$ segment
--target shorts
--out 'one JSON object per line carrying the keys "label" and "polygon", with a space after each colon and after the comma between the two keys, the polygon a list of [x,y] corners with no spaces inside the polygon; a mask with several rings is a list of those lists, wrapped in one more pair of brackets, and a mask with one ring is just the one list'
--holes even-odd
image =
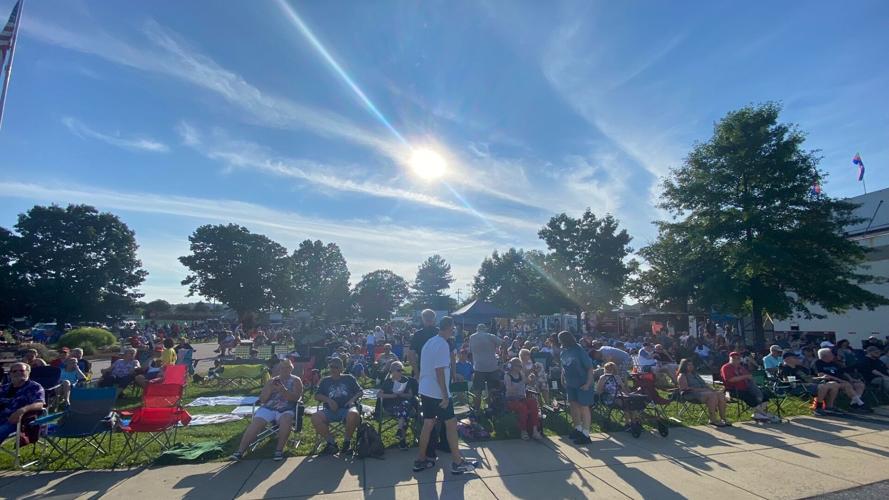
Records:
{"label": "shorts", "polygon": [[595,394],[592,389],[586,390],[582,390],[577,387],[566,387],[566,394],[568,402],[576,402],[579,404],[586,406],[590,406],[594,404],[594,398]]}
{"label": "shorts", "polygon": [[750,407],[755,407],[768,400],[768,398],[757,386],[753,386],[749,389],[744,391],[731,391],[731,396],[742,401]]}
{"label": "shorts", "polygon": [[480,393],[483,389],[484,391],[486,384],[489,391],[500,387],[503,377],[504,372],[500,370],[492,372],[484,372],[476,371],[473,373],[471,390],[476,393]]}
{"label": "shorts", "polygon": [[449,399],[447,408],[442,409],[440,405],[442,400],[421,395],[421,407],[424,419],[437,419],[443,421],[454,419],[454,411],[453,402]]}
{"label": "shorts", "polygon": [[341,407],[334,411],[326,407],[323,409],[323,413],[327,422],[331,423],[336,422],[341,422],[345,421],[347,415],[351,408],[343,408]]}
{"label": "shorts", "polygon": [[254,418],[259,418],[263,420],[268,423],[272,423],[277,424],[281,416],[288,414],[295,418],[295,411],[292,410],[280,411],[273,410],[265,407],[261,407],[254,413]]}

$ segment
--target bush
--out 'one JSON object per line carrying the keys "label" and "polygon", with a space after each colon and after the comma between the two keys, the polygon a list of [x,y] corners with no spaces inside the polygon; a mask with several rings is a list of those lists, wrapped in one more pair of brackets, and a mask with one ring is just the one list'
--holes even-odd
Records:
{"label": "bush", "polygon": [[90,327],[83,327],[71,330],[62,336],[57,344],[58,347],[79,348],[83,349],[85,355],[93,354],[97,349],[117,344],[117,339],[115,335],[108,331],[103,329]]}

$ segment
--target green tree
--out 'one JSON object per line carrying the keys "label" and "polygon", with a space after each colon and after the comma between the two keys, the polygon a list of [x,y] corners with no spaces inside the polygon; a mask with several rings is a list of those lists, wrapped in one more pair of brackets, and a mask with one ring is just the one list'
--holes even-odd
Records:
{"label": "green tree", "polygon": [[636,261],[626,259],[633,250],[628,246],[631,239],[625,229],[620,229],[618,221],[610,214],[598,219],[588,208],[579,218],[573,218],[563,213],[552,218],[538,234],[552,252],[546,257],[546,269],[548,278],[560,292],[562,302],[576,313],[579,321],[581,312],[585,310],[592,312],[604,312],[621,304],[629,276],[636,269]]}
{"label": "green tree", "polygon": [[866,249],[843,236],[844,228],[861,221],[853,215],[854,204],[811,193],[812,179],[825,177],[818,169],[819,158],[816,152],[803,150],[804,134],[793,125],[777,123],[781,107],[774,103],[746,107],[729,113],[715,125],[712,138],[692,149],[682,166],[674,170],[664,184],[664,208],[672,212],[673,220],[662,224],[662,228],[683,239],[708,242],[700,248],[709,263],[718,263],[720,271],[706,283],[703,292],[730,311],[751,313],[757,347],[764,346],[763,311],[780,319],[797,313],[806,317],[816,316],[809,307],[815,303],[830,313],[839,313],[850,308],[872,308],[889,303],[886,298],[865,289],[859,285],[884,280],[864,273],[861,266],[865,259]]}
{"label": "green tree", "polygon": [[5,321],[13,317],[27,314],[27,296],[28,290],[27,285],[21,273],[20,267],[15,265],[17,261],[16,252],[16,246],[17,237],[7,229],[0,227],[0,298],[0,321]]}
{"label": "green tree", "polygon": [[508,251],[502,253],[494,251],[491,256],[485,258],[473,280],[472,287],[473,296],[478,299],[490,302],[505,312],[515,315],[521,313],[548,314],[558,312],[560,293],[548,279],[549,275],[546,269],[546,256],[541,252],[510,248]]}
{"label": "green tree", "polygon": [[117,216],[109,213],[99,213],[95,208],[85,205],[70,205],[65,208],[53,205],[34,207],[24,214],[20,214],[15,228],[17,235],[6,232],[3,238],[6,247],[7,271],[10,261],[15,285],[19,289],[12,297],[27,297],[28,311],[33,318],[47,320],[54,319],[61,323],[85,320],[104,320],[108,317],[117,317],[131,310],[141,295],[136,289],[144,280],[147,275],[136,255],[137,246],[134,234]]}
{"label": "green tree", "polygon": [[289,261],[286,248],[262,235],[252,233],[244,227],[232,224],[224,225],[205,225],[200,227],[189,237],[191,254],[178,259],[190,272],[182,284],[188,286],[190,296],[197,294],[220,301],[237,312],[241,321],[249,324],[256,313],[262,310],[290,304],[291,298],[288,269]]}
{"label": "green tree", "polygon": [[407,281],[389,270],[376,270],[364,275],[360,281],[355,285],[353,292],[353,299],[361,315],[365,321],[372,322],[391,319],[392,314],[407,298],[409,290]]}
{"label": "green tree", "polygon": [[210,307],[205,303],[201,301],[199,301],[193,305],[192,310],[195,312],[201,313],[205,313],[210,311]]}
{"label": "green tree", "polygon": [[291,257],[292,282],[295,289],[293,308],[307,310],[315,318],[329,323],[347,318],[351,307],[351,300],[349,286],[350,273],[346,261],[337,245],[333,243],[325,244],[319,240],[304,240]]}
{"label": "green tree", "polygon": [[157,299],[149,302],[143,306],[143,311],[148,318],[154,317],[160,313],[164,313],[170,311],[172,307],[170,303],[166,301],[161,299]]}
{"label": "green tree", "polygon": [[416,278],[411,285],[411,297],[414,308],[419,309],[429,308],[435,310],[451,310],[455,304],[455,300],[444,294],[445,290],[449,289],[451,284],[455,281],[451,273],[451,266],[438,254],[431,256],[419,266]]}

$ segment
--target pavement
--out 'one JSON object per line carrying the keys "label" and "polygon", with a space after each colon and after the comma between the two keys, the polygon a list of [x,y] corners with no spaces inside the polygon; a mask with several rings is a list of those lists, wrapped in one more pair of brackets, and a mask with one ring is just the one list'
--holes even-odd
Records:
{"label": "pavement", "polygon": [[0,472],[0,497],[20,499],[43,498],[162,498],[213,499],[295,498],[317,496],[332,500],[375,499],[492,498],[701,498],[725,500],[733,498],[805,498],[831,494],[828,498],[885,497],[885,481],[889,481],[889,418],[878,423],[847,420],[799,417],[782,424],[742,424],[725,430],[707,427],[673,428],[666,439],[650,432],[636,440],[627,434],[594,435],[592,444],[579,448],[564,438],[552,438],[539,442],[514,440],[484,442],[465,447],[464,454],[482,460],[476,475],[453,476],[446,469],[449,457],[441,457],[439,467],[419,473],[410,471],[415,451],[388,450],[384,459],[350,460],[332,456],[290,458],[282,462],[246,459],[237,463],[213,463],[111,471],[28,473]]}

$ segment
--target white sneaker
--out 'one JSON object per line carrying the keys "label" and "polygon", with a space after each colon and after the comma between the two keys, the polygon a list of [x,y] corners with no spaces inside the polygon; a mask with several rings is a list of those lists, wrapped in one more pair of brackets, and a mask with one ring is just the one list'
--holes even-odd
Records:
{"label": "white sneaker", "polygon": [[530,439],[529,435],[527,431],[521,431],[521,439],[524,440],[528,440]]}
{"label": "white sneaker", "polygon": [[535,429],[532,435],[532,438],[536,440],[540,440],[543,439],[543,435],[538,431],[540,430]]}
{"label": "white sneaker", "polygon": [[756,412],[752,415],[752,419],[761,421],[770,420],[770,417],[760,412]]}

